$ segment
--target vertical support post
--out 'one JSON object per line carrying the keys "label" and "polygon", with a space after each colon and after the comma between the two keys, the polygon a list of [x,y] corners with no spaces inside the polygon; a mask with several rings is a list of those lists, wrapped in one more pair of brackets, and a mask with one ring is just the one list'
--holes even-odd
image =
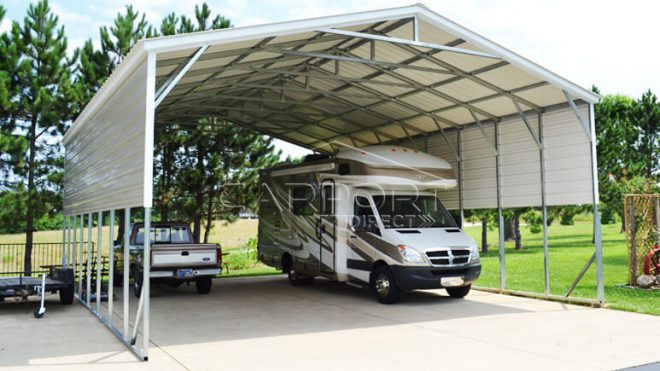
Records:
{"label": "vertical support post", "polygon": [[148,357],[149,339],[149,335],[150,299],[150,276],[151,254],[151,241],[150,237],[151,223],[151,207],[145,207],[144,234],[144,244],[143,253],[144,251],[143,264],[144,272],[142,290],[142,297],[144,301],[143,314],[143,329],[142,333],[143,337],[143,355],[145,359]]}
{"label": "vertical support post", "polygon": [[638,276],[637,274],[638,262],[637,258],[636,233],[635,201],[634,196],[628,196],[624,198],[626,201],[623,205],[627,204],[627,210],[623,211],[628,213],[628,217],[627,226],[631,233],[630,238],[630,262],[631,268],[629,282],[631,286],[635,285]]}
{"label": "vertical support post", "polygon": [[465,223],[464,212],[464,199],[463,195],[464,191],[463,181],[464,177],[463,157],[462,150],[462,128],[457,131],[457,148],[458,154],[457,158],[458,162],[458,185],[459,205],[461,224],[461,228],[464,228]]}
{"label": "vertical support post", "polygon": [[124,231],[123,254],[123,329],[124,339],[127,343],[130,340],[129,335],[129,290],[130,270],[129,272],[130,264],[130,236],[131,230],[130,228],[131,208],[125,208],[124,215]]}
{"label": "vertical support post", "polygon": [[83,268],[83,262],[84,264],[83,256],[84,224],[85,226],[84,219],[85,219],[84,214],[80,214],[80,233],[79,254],[79,258],[78,263],[79,261],[78,271],[79,275],[78,280],[78,293],[80,298],[82,299],[83,288],[82,284],[84,275]]}
{"label": "vertical support post", "polygon": [[71,265],[73,260],[72,247],[71,238],[72,240],[72,218],[74,218],[70,216],[68,217],[67,218],[67,253],[66,251],[67,257],[67,262],[66,266],[68,269]]}
{"label": "vertical support post", "polygon": [[[77,244],[77,216],[76,215],[72,216],[73,220],[72,233],[72,256],[73,254],[72,263],[74,281],[74,285],[75,285],[75,281],[77,277],[77,271],[78,263]],[[74,289],[74,294],[75,292],[75,287]]]}
{"label": "vertical support post", "polygon": [[501,164],[500,151],[499,128],[499,122],[494,122],[495,135],[496,157],[496,173],[497,195],[498,220],[499,232],[499,250],[500,272],[500,290],[504,290],[506,287],[506,278],[505,255],[505,245],[504,226],[503,207],[501,187]]}
{"label": "vertical support post", "polygon": [[416,15],[413,19],[413,40],[415,41],[419,41],[419,20],[417,16]]}
{"label": "vertical support post", "polygon": [[97,236],[96,259],[96,310],[98,315],[101,316],[101,268],[102,264],[101,260],[102,256],[102,224],[103,226],[102,217],[103,213],[98,211],[97,230]]}
{"label": "vertical support post", "polygon": [[113,308],[114,286],[114,234],[115,216],[115,212],[113,208],[110,212],[109,240],[109,249],[108,286],[108,322],[112,327],[113,315]]}
{"label": "vertical support post", "polygon": [[63,217],[62,232],[62,239],[61,260],[61,264],[63,268],[66,268],[67,264],[66,250],[67,246],[67,217]]}
{"label": "vertical support post", "polygon": [[93,214],[90,212],[88,215],[88,235],[87,252],[86,256],[87,260],[86,265],[86,303],[89,308],[91,299],[91,261],[93,256],[92,245],[92,240],[93,218]]}
{"label": "vertical support post", "polygon": [[539,152],[540,160],[541,182],[541,199],[542,207],[543,229],[543,240],[544,262],[544,284],[545,282],[544,291],[546,296],[550,296],[550,285],[549,262],[548,228],[547,205],[546,194],[547,196],[545,166],[545,153],[543,127],[543,114],[539,112],[538,116],[539,138],[540,144],[541,144]]}
{"label": "vertical support post", "polygon": [[602,243],[601,222],[599,208],[599,192],[597,160],[596,143],[595,112],[594,114],[594,104],[589,104],[589,111],[591,138],[592,179],[593,183],[593,192],[594,224],[594,234],[596,261],[597,273],[596,271],[597,283],[597,299],[602,305],[604,302],[604,281],[602,247]]}

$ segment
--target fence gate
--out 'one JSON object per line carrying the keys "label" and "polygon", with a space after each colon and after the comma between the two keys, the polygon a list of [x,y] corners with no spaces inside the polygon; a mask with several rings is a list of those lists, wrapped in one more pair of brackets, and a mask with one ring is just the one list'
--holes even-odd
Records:
{"label": "fence gate", "polygon": [[629,281],[629,285],[636,285],[636,281],[638,276],[643,273],[644,261],[651,250],[655,245],[659,243],[658,239],[660,236],[660,194],[647,194],[645,195],[626,195],[624,204],[625,216],[625,222],[628,251]]}

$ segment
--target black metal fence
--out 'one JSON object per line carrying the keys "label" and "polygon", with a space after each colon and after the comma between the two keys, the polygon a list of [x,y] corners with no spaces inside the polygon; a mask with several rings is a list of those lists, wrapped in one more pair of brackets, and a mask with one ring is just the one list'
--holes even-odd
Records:
{"label": "black metal fence", "polygon": [[[38,276],[44,273],[48,274],[52,266],[59,266],[62,262],[62,242],[56,243],[33,243],[32,250],[32,267],[31,276]],[[24,267],[25,247],[25,243],[13,243],[9,244],[0,244],[0,276],[20,276],[24,274]],[[87,247],[87,242],[83,243],[85,254]],[[94,251],[94,245],[92,242],[92,251]]]}

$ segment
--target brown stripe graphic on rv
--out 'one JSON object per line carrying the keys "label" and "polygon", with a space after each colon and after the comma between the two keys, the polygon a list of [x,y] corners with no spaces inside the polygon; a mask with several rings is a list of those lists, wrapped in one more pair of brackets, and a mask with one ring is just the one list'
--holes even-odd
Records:
{"label": "brown stripe graphic on rv", "polygon": [[378,251],[384,254],[398,262],[403,264],[403,259],[400,254],[397,246],[393,244],[387,242],[382,239],[378,236],[372,233],[368,232],[357,232],[356,235],[372,246]]}

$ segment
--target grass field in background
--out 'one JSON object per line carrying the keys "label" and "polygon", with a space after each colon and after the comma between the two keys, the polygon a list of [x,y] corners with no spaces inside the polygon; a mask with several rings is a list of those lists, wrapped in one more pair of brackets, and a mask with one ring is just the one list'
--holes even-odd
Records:
{"label": "grass field in background", "polygon": [[[618,286],[627,282],[628,271],[625,236],[620,231],[620,225],[603,225],[603,240],[605,287],[606,302],[609,307],[643,313],[660,315],[660,290],[653,291],[635,290]],[[551,293],[559,295],[564,295],[577,275],[593,253],[592,234],[592,226],[590,218],[581,216],[573,226],[552,225],[549,229],[550,281]],[[255,242],[250,238],[256,238],[258,224],[258,220],[239,220],[234,223],[216,222],[216,227],[212,230],[210,241],[214,243],[221,243],[224,252],[230,252],[224,259],[229,266],[229,274],[222,273],[226,277],[278,274],[276,270],[256,261]],[[514,250],[512,242],[506,242],[506,257],[507,289],[542,293],[544,289],[542,233],[532,234],[527,227],[522,226],[523,249],[519,251]],[[499,288],[499,262],[497,245],[498,235],[497,228],[489,231],[490,252],[482,255],[482,274],[477,286]],[[573,293],[574,297],[596,298],[595,265],[589,270]],[[35,232],[35,242],[59,242],[62,238],[62,231]],[[24,243],[24,235],[0,235],[0,243]],[[479,242],[481,230],[480,226],[465,227],[467,233]],[[103,251],[108,251],[108,227],[103,229]],[[93,240],[96,241],[97,231],[93,229]]]}
{"label": "grass field in background", "polygon": [[[618,286],[628,282],[627,250],[625,236],[620,230],[620,224],[603,226],[603,261],[605,281],[605,296],[607,305],[612,308],[651,314],[660,315],[660,290],[652,291],[632,289]],[[592,243],[592,219],[583,217],[571,226],[553,225],[549,227],[549,265],[551,294],[565,295],[573,281],[594,252],[594,247]],[[513,242],[506,242],[506,289],[544,293],[544,263],[542,233],[532,234],[527,227],[521,226],[523,249],[519,251],[514,250]],[[498,242],[498,229],[489,231],[489,252],[482,255],[482,275],[476,285],[485,287],[498,288],[500,283]],[[596,298],[596,268],[594,263],[573,292],[572,297]],[[466,227],[466,232],[477,241],[480,241],[481,226]]]}

